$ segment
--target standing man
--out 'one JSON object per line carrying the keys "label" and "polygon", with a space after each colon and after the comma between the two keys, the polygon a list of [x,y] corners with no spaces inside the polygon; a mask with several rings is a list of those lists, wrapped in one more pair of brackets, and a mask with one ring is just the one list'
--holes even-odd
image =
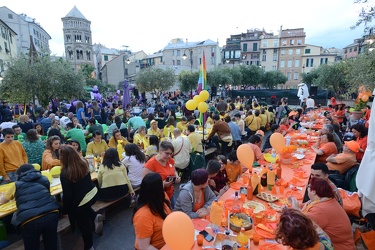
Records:
{"label": "standing man", "polygon": [[[214,124],[211,131],[211,132],[208,136],[207,140],[211,140],[212,138],[212,141],[216,146],[218,150],[221,150],[221,154],[226,156],[227,152],[227,149],[228,145],[231,141],[230,139],[228,142],[227,138],[232,138],[230,129],[229,125],[225,122],[221,120],[219,115],[215,115],[213,116]],[[221,148],[220,146],[219,142],[220,144],[221,142]],[[218,133],[217,134],[217,135],[214,134]]]}
{"label": "standing man", "polygon": [[12,128],[7,128],[2,131],[4,141],[0,145],[0,174],[3,178],[1,184],[5,184],[11,182],[16,182],[16,175],[15,173],[19,166],[23,164],[28,164],[28,159],[25,150],[20,142],[14,140],[14,132]]}
{"label": "standing man", "polygon": [[216,109],[220,112],[218,113],[222,112],[226,112],[228,108],[228,104],[224,101],[224,97],[222,97],[221,96],[220,101],[216,106]]}
{"label": "standing man", "polygon": [[311,110],[314,110],[315,104],[314,98],[313,100],[311,96],[308,96],[308,100],[307,98],[306,103],[307,108],[306,109],[307,112]]}
{"label": "standing man", "polygon": [[175,138],[172,142],[172,144],[174,148],[174,153],[173,157],[175,161],[175,168],[182,170],[189,166],[190,158],[191,147],[190,140],[186,137],[182,137],[181,134],[180,130],[176,127],[173,131],[174,138]]}

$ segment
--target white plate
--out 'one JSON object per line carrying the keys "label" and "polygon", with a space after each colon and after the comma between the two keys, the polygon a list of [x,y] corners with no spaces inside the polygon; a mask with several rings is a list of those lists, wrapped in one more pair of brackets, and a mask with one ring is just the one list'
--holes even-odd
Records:
{"label": "white plate", "polygon": [[302,159],[306,156],[304,154],[300,154],[297,153],[293,155],[298,159]]}
{"label": "white plate", "polygon": [[243,207],[247,209],[252,208],[253,208],[253,212],[256,213],[260,212],[265,210],[266,208],[263,204],[255,201],[248,201],[243,204]]}

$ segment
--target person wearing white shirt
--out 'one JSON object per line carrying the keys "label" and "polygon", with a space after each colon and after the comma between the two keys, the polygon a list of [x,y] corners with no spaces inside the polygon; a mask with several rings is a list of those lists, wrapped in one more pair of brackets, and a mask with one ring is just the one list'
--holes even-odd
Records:
{"label": "person wearing white shirt", "polygon": [[181,136],[181,131],[177,128],[176,127],[173,131],[174,137],[175,138],[172,142],[172,144],[174,148],[174,155],[173,157],[175,161],[175,168],[180,169],[184,169],[189,166],[190,158],[190,153],[192,149],[191,146],[190,140],[186,137]]}
{"label": "person wearing white shirt", "polygon": [[66,117],[65,114],[61,117],[59,121],[60,127],[65,129],[66,125],[67,124],[73,121],[71,119],[73,118],[74,114],[71,112],[70,111]]}
{"label": "person wearing white shirt", "polygon": [[310,95],[309,97],[308,95],[308,99],[306,101],[306,107],[307,105],[306,111],[314,110],[315,104],[314,98],[313,100]]}

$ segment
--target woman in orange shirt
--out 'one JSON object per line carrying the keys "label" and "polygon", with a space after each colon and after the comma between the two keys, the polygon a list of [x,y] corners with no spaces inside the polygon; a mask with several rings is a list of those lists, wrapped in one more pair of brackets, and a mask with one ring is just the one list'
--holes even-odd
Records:
{"label": "woman in orange shirt", "polygon": [[59,154],[60,146],[60,137],[56,135],[49,138],[48,139],[46,143],[46,148],[42,156],[42,170],[47,170],[52,168],[52,167],[61,165]]}
{"label": "woman in orange shirt", "polygon": [[351,128],[353,134],[356,138],[356,141],[360,146],[359,152],[356,153],[356,157],[358,162],[362,162],[361,161],[364,155],[364,153],[367,147],[368,134],[368,130],[365,126],[365,125],[357,123],[358,124],[353,125]]}
{"label": "woman in orange shirt", "polygon": [[346,112],[344,106],[345,108],[345,104],[341,102],[339,102],[335,108],[334,112],[334,116],[336,120],[340,123],[340,127],[342,125],[344,117]]}
{"label": "woman in orange shirt", "polygon": [[135,244],[135,249],[161,249],[165,244],[162,233],[162,229],[163,223],[168,214],[172,212],[170,203],[164,191],[162,177],[157,173],[147,173],[144,177],[141,184],[138,200],[135,206],[132,221],[134,228],[136,237]]}

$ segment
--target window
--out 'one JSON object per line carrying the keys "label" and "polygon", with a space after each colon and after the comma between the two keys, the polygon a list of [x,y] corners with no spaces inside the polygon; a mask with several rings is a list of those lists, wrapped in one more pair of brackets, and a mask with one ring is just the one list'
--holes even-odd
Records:
{"label": "window", "polygon": [[247,52],[247,43],[244,43],[243,46],[243,51],[246,52]]}
{"label": "window", "polygon": [[293,49],[289,49],[288,52],[289,55],[292,55],[293,53]]}
{"label": "window", "polygon": [[306,67],[313,67],[313,60],[315,59],[306,59]]}
{"label": "window", "polygon": [[302,45],[302,39],[297,39],[297,43],[298,45]]}
{"label": "window", "polygon": [[175,65],[175,60],[172,60],[172,65]]}
{"label": "window", "polygon": [[310,54],[310,49],[305,49],[305,54]]}
{"label": "window", "polygon": [[357,51],[357,47],[354,47],[354,51]]}
{"label": "window", "polygon": [[352,48],[351,47],[349,52],[352,52]]}
{"label": "window", "polygon": [[266,55],[262,55],[262,61],[266,61]]}
{"label": "window", "polygon": [[273,49],[273,54],[277,54],[278,53],[278,49]]}
{"label": "window", "polygon": [[[182,51],[178,50],[177,51],[177,56],[180,56],[180,52]],[[179,64],[178,63],[178,65],[179,65]]]}
{"label": "window", "polygon": [[277,61],[277,54],[274,54],[273,57],[273,61]]}
{"label": "window", "polygon": [[282,40],[282,46],[286,46],[286,40],[284,40],[286,39]]}
{"label": "window", "polygon": [[211,57],[211,65],[214,65],[215,63],[215,58],[213,57]]}
{"label": "window", "polygon": [[279,40],[275,39],[273,42],[273,46],[276,47],[280,46],[279,45]]}
{"label": "window", "polygon": [[301,49],[300,51],[300,49],[296,49],[296,54],[300,54]]}
{"label": "window", "polygon": [[298,72],[294,72],[293,79],[294,80],[298,80],[299,74]]}
{"label": "window", "polygon": [[280,63],[280,68],[284,68],[285,66],[285,60],[281,60]]}
{"label": "window", "polygon": [[262,42],[262,46],[265,47],[267,47],[267,40],[266,40]]}
{"label": "window", "polygon": [[275,65],[273,65],[272,68],[272,70],[275,70],[273,71],[277,70],[277,66]]}
{"label": "window", "polygon": [[181,65],[181,60],[177,60],[177,65]]}
{"label": "window", "polygon": [[8,14],[8,19],[13,19],[13,15],[12,14]]}
{"label": "window", "polygon": [[320,58],[320,65],[325,64],[329,63],[328,62],[328,58]]}
{"label": "window", "polygon": [[286,50],[284,49],[281,50],[281,55],[285,55],[286,54]]}
{"label": "window", "polygon": [[266,54],[266,49],[263,49],[262,52],[264,54]]}
{"label": "window", "polygon": [[290,45],[294,45],[294,39],[290,39]]}
{"label": "window", "polygon": [[301,60],[297,59],[295,61],[295,67],[299,67],[300,65],[300,61]]}
{"label": "window", "polygon": [[293,66],[292,65],[293,60],[289,59],[288,61],[288,65],[287,65],[289,68]]}
{"label": "window", "polygon": [[292,72],[291,74],[291,72],[287,72],[287,78],[289,82],[291,79]]}
{"label": "window", "polygon": [[108,55],[104,55],[104,61],[108,61]]}
{"label": "window", "polygon": [[347,49],[345,49],[344,53],[346,54],[347,53]]}
{"label": "window", "polygon": [[258,44],[257,43],[253,43],[253,51],[258,51]]}

